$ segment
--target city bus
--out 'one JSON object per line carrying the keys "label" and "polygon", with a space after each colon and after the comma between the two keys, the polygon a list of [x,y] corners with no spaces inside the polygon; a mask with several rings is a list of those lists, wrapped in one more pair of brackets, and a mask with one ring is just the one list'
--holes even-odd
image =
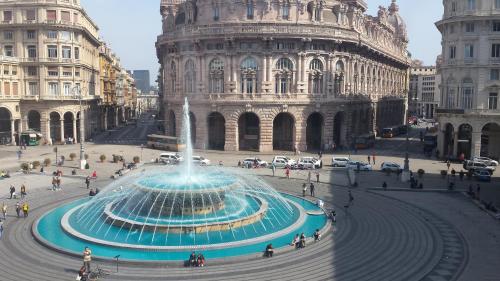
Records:
{"label": "city bus", "polygon": [[372,133],[364,135],[360,136],[359,136],[355,138],[355,145],[357,149],[363,149],[372,148],[375,144],[375,135]]}
{"label": "city bus", "polygon": [[178,138],[176,137],[162,135],[158,135],[152,134],[154,135],[148,135],[147,140],[147,145],[149,148],[158,149],[177,152],[182,150],[185,148],[185,144],[182,144]]}

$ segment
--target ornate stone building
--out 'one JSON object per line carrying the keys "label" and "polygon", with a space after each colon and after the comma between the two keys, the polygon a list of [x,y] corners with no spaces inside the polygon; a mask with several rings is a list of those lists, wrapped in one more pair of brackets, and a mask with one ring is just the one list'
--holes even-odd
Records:
{"label": "ornate stone building", "polygon": [[498,159],[500,155],[500,110],[498,106],[498,98],[500,90],[500,1],[492,0],[444,0],[444,18],[436,24],[442,35],[442,62],[440,68],[442,78],[441,89],[441,107],[437,110],[439,127],[438,149],[442,157],[458,157],[463,153],[465,157],[486,156]]}
{"label": "ornate stone building", "polygon": [[350,146],[355,136],[369,133],[387,126],[402,124],[405,116],[409,64],[406,29],[394,0],[388,8],[380,7],[377,17],[365,15],[367,4],[361,0],[300,0],[296,1],[276,0],[188,0],[184,1],[164,0],[160,3],[163,19],[163,34],[158,37],[157,52],[161,67],[161,81],[165,112],[165,127],[167,135],[180,135],[182,102],[186,96],[191,104],[192,136],[196,147],[209,149],[270,151],[275,150],[314,150],[331,148],[334,143],[338,146]]}

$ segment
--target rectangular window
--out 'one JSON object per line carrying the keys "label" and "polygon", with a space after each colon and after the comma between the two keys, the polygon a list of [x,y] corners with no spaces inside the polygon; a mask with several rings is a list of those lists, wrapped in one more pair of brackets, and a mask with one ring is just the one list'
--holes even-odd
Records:
{"label": "rectangular window", "polygon": [[62,58],[66,59],[70,59],[71,57],[71,47],[67,46],[63,46],[62,49]]}
{"label": "rectangular window", "polygon": [[452,2],[452,9],[451,7],[452,11],[452,12],[456,12],[456,2]]}
{"label": "rectangular window", "polygon": [[213,17],[214,21],[218,21],[220,17],[220,10],[218,5],[214,5],[216,6],[213,6]]}
{"label": "rectangular window", "polygon": [[4,39],[7,40],[12,40],[13,38],[13,31],[4,31]]}
{"label": "rectangular window", "polygon": [[36,10],[32,9],[30,10],[26,10],[26,20],[29,21],[35,21],[36,19]]}
{"label": "rectangular window", "polygon": [[282,8],[282,18],[286,20],[290,19],[289,18],[289,14],[290,8],[288,5],[284,5]]}
{"label": "rectangular window", "polygon": [[57,39],[58,37],[58,32],[53,30],[49,30],[48,32],[47,30],[47,38],[52,39]]}
{"label": "rectangular window", "polygon": [[474,10],[475,8],[475,4],[476,6],[475,0],[467,0],[467,9],[470,10]]}
{"label": "rectangular window", "polygon": [[79,53],[79,49],[80,48],[76,47],[74,49],[74,58],[78,60],[80,59]]}
{"label": "rectangular window", "polygon": [[61,31],[60,34],[60,39],[69,41],[70,39],[71,41],[71,32],[67,31]]}
{"label": "rectangular window", "polygon": [[59,94],[58,83],[54,82],[49,82],[48,85],[48,89],[49,95],[54,96],[58,96]]}
{"label": "rectangular window", "polygon": [[4,45],[4,55],[8,57],[13,57],[14,55],[13,48],[14,47],[10,45],[6,45],[5,47]]}
{"label": "rectangular window", "polygon": [[12,75],[17,75],[17,67],[16,66],[12,66]]}
{"label": "rectangular window", "polygon": [[494,110],[498,109],[498,93],[489,93],[488,104],[488,109],[490,110]]}
{"label": "rectangular window", "polygon": [[64,83],[63,86],[63,92],[64,96],[71,96],[71,83]]}
{"label": "rectangular window", "polygon": [[4,93],[6,96],[10,96],[11,91],[10,90],[10,82],[4,82]]}
{"label": "rectangular window", "polygon": [[451,24],[450,23],[449,30],[450,35],[451,34],[455,33],[455,26]]}
{"label": "rectangular window", "polygon": [[28,93],[26,94],[33,96],[37,96],[38,94],[38,86],[37,82],[28,82]]}
{"label": "rectangular window", "polygon": [[254,17],[254,10],[253,1],[248,1],[247,6],[247,19],[253,19]]}
{"label": "rectangular window", "polygon": [[492,48],[491,57],[494,58],[500,58],[500,44],[492,44]]}
{"label": "rectangular window", "polygon": [[12,95],[14,96],[18,96],[18,82],[13,82],[12,85]]}
{"label": "rectangular window", "polygon": [[474,57],[474,45],[470,44],[466,44],[464,47],[464,58],[469,59]]}
{"label": "rectangular window", "polygon": [[63,76],[67,77],[71,77],[72,75],[72,68],[68,67],[64,67],[63,70]]}
{"label": "rectangular window", "polygon": [[27,40],[28,39],[35,39],[36,37],[36,31],[34,30],[28,30],[26,33]]}
{"label": "rectangular window", "polygon": [[4,75],[9,75],[10,71],[9,70],[9,66],[7,65],[4,66],[4,72],[3,70]]}
{"label": "rectangular window", "polygon": [[36,46],[32,45],[28,46],[27,45],[28,58],[36,58],[37,56],[37,50]]}
{"label": "rectangular window", "polygon": [[449,49],[449,58],[451,59],[455,59],[456,55],[456,46],[450,46]]}
{"label": "rectangular window", "polygon": [[3,22],[11,22],[12,20],[12,11],[3,11]]}
{"label": "rectangular window", "polygon": [[56,67],[49,67],[48,70],[48,76],[50,76],[54,77],[58,76],[58,68]]}
{"label": "rectangular window", "polygon": [[491,69],[490,72],[490,80],[500,80],[500,69]]}
{"label": "rectangular window", "polygon": [[473,33],[475,30],[475,24],[473,23],[466,23],[465,26],[465,32],[469,33]]}
{"label": "rectangular window", "polygon": [[61,20],[66,22],[70,22],[71,20],[70,16],[70,12],[68,11],[61,11]]}
{"label": "rectangular window", "polygon": [[492,31],[495,32],[500,32],[500,21],[493,21],[492,26]]}
{"label": "rectangular window", "polygon": [[37,67],[33,66],[29,66],[27,69],[28,76],[36,76],[37,74]]}
{"label": "rectangular window", "polygon": [[47,45],[48,53],[48,57],[51,58],[57,58],[58,56],[57,50],[57,46],[53,45],[49,45],[48,47]]}
{"label": "rectangular window", "polygon": [[500,0],[495,0],[495,7],[496,9],[500,9]]}
{"label": "rectangular window", "polygon": [[80,76],[80,68],[76,67],[78,68],[75,68],[75,76],[78,77]]}
{"label": "rectangular window", "polygon": [[54,10],[48,10],[46,11],[47,15],[47,21],[51,22],[55,22],[57,20],[56,11]]}
{"label": "rectangular window", "polygon": [[74,13],[73,16],[73,21],[75,24],[78,23],[79,18],[79,14],[78,13]]}

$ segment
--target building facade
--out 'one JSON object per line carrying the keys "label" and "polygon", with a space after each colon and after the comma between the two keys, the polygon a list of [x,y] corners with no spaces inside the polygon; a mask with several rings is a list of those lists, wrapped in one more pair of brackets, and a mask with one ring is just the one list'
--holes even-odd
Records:
{"label": "building facade", "polygon": [[409,102],[410,114],[421,118],[430,119],[434,119],[436,115],[435,113],[440,103],[440,92],[441,76],[438,74],[435,66],[412,66],[410,73],[410,81]]}
{"label": "building facade", "polygon": [[[84,132],[87,137],[99,128],[99,121],[93,117],[98,115],[99,75],[99,50],[98,29],[82,8],[78,1],[14,1],[0,1],[0,46],[3,56],[9,58],[2,62],[4,67],[8,66],[12,69],[5,78],[18,80],[9,82],[5,81],[3,85],[3,94],[0,99],[0,116],[9,116],[11,125],[7,126],[3,117],[0,131],[10,130],[13,137],[18,132],[33,130],[43,133],[45,143],[62,142],[67,136],[78,140],[80,111],[78,97],[81,91],[85,124]],[[17,60],[16,64],[9,63],[10,59]]]}
{"label": "building facade", "polygon": [[441,157],[458,157],[463,154],[466,158],[477,156],[485,156],[497,159],[500,157],[500,110],[498,106],[498,99],[500,88],[500,2],[495,0],[470,0],[464,1],[444,0],[444,18],[435,24],[442,34],[442,61],[440,69],[442,78],[441,89],[441,102],[440,107],[437,111],[440,132],[438,140]]}
{"label": "building facade", "polygon": [[163,0],[160,5],[163,18],[163,34],[158,37],[157,52],[161,67],[162,92],[165,110],[165,134],[180,136],[182,105],[186,96],[190,102],[192,136],[195,147],[233,151],[242,150],[264,151],[281,150],[318,150],[351,145],[355,136],[366,134],[380,128],[403,123],[405,114],[409,64],[405,24],[399,15],[395,0],[388,9],[381,6],[376,17],[366,15],[367,4],[362,0],[296,1],[235,0],[225,1],[202,0],[194,1]]}

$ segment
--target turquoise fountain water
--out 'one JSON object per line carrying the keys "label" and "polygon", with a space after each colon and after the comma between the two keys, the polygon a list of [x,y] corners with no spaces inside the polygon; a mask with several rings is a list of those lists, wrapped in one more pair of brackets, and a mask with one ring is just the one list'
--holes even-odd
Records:
{"label": "turquoise fountain water", "polygon": [[183,260],[193,251],[202,251],[207,259],[222,258],[259,253],[264,249],[266,244],[271,243],[276,247],[283,247],[289,244],[295,234],[304,232],[308,237],[317,229],[323,229],[327,222],[325,214],[312,203],[290,195],[279,193],[258,177],[243,173],[241,169],[210,167],[195,167],[192,162],[192,150],[188,102],[186,98],[183,110],[183,120],[182,139],[187,144],[184,153],[184,162],[177,166],[168,166],[141,168],[114,182],[102,190],[96,197],[79,200],[55,209],[41,217],[34,226],[34,236],[44,244],[69,253],[78,253],[86,246],[91,246],[94,255],[104,258],[111,258],[120,254],[122,259],[135,260]]}

